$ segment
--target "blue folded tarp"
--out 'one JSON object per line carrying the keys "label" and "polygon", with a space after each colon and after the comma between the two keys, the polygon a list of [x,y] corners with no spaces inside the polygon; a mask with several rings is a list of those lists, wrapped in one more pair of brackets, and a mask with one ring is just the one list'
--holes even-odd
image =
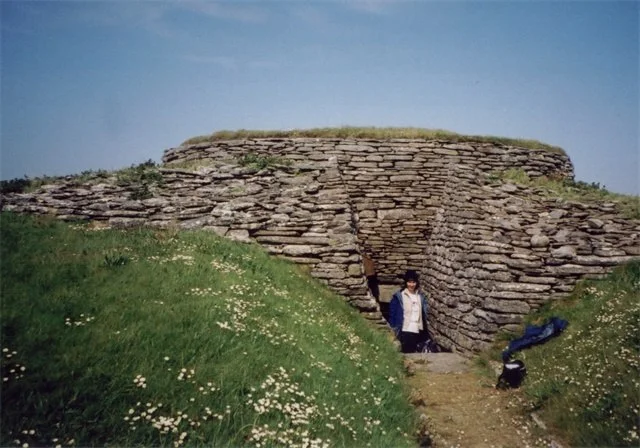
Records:
{"label": "blue folded tarp", "polygon": [[539,326],[531,325],[527,325],[523,336],[510,342],[507,349],[502,352],[502,358],[505,363],[511,358],[512,353],[536,344],[544,342],[560,333],[567,327],[568,323],[567,321],[556,317],[552,317],[544,324]]}

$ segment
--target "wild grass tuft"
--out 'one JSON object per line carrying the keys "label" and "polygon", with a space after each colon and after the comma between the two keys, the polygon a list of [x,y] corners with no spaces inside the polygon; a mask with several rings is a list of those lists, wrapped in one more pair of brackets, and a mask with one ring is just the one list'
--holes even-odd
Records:
{"label": "wild grass tuft", "polygon": [[128,256],[113,254],[114,255],[106,254],[104,258],[104,265],[108,267],[116,267],[123,266],[129,263],[130,260]]}
{"label": "wild grass tuft", "polygon": [[0,363],[2,380],[0,446],[92,446],[99,445],[132,446],[411,446],[415,419],[402,383],[402,361],[386,336],[368,324],[340,298],[287,262],[271,258],[257,246],[236,244],[205,232],[100,229],[5,213],[0,216],[2,344]]}
{"label": "wild grass tuft", "polygon": [[34,192],[44,185],[67,183],[76,186],[84,184],[113,183],[120,185],[132,185],[136,187],[132,194],[132,199],[144,199],[151,196],[150,187],[162,184],[163,180],[162,175],[158,172],[156,164],[152,159],[114,171],[98,170],[85,170],[78,174],[58,176],[23,177],[0,181],[0,193],[29,193]]}
{"label": "wild grass tuft", "polygon": [[578,286],[570,298],[548,304],[530,316],[527,323],[541,324],[553,315],[568,320],[569,326],[561,335],[543,344],[515,353],[516,357],[525,361],[528,374],[523,387],[532,410],[536,410],[552,429],[572,446],[630,446],[637,447],[639,443],[640,411],[640,260],[618,267],[607,279],[585,281]]}
{"label": "wild grass tuft", "polygon": [[604,186],[594,182],[590,183],[564,178],[555,179],[543,176],[534,178],[530,178],[523,169],[518,168],[492,173],[489,177],[490,181],[502,180],[510,181],[518,184],[539,189],[544,194],[548,197],[559,198],[566,200],[571,200],[593,202],[599,201],[601,202],[608,201],[617,203],[620,211],[625,217],[633,219],[640,219],[640,196],[634,195],[627,195],[610,192]]}
{"label": "wild grass tuft", "polygon": [[[198,171],[202,169],[214,169],[220,166],[221,162],[216,160],[208,159],[193,159],[195,160],[181,161],[175,161],[163,164],[162,167],[172,169],[179,169],[189,171]],[[228,163],[236,160],[232,158],[229,158]]]}
{"label": "wild grass tuft", "polygon": [[47,176],[31,177],[25,176],[22,178],[16,178],[8,180],[4,180],[0,181],[0,193],[6,194],[9,193],[26,193],[35,191],[44,185],[55,184],[65,182],[69,182],[78,185],[85,183],[93,183],[102,182],[108,179],[111,174],[105,170],[84,170],[79,174],[60,176]]}
{"label": "wild grass tuft", "polygon": [[454,142],[482,142],[509,145],[533,149],[544,149],[557,153],[565,154],[561,148],[530,139],[519,139],[491,136],[463,135],[450,131],[438,129],[429,129],[410,127],[361,127],[345,126],[343,127],[284,130],[247,130],[243,129],[234,131],[224,130],[208,135],[194,137],[185,141],[183,145],[193,144],[223,140],[230,140],[264,138],[339,138],[346,139],[350,138],[369,139],[433,139],[446,140]]}
{"label": "wild grass tuft", "polygon": [[263,156],[258,154],[252,153],[248,154],[243,156],[238,161],[239,165],[246,167],[251,167],[260,170],[267,168],[276,168],[279,166],[292,166],[292,161],[288,159],[282,157],[272,156]]}
{"label": "wild grass tuft", "polygon": [[154,161],[150,159],[137,165],[133,165],[129,168],[121,169],[116,172],[116,184],[124,186],[129,186],[132,190],[129,196],[131,200],[140,200],[147,199],[153,196],[152,190],[155,186],[162,185],[164,181],[162,174],[158,170]]}

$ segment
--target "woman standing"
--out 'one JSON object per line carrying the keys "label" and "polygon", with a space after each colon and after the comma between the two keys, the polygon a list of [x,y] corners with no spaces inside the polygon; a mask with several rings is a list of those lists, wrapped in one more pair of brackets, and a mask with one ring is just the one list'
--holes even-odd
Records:
{"label": "woman standing", "polygon": [[389,324],[393,329],[397,338],[401,343],[403,353],[412,353],[417,351],[419,343],[423,341],[427,322],[427,304],[425,295],[420,290],[419,278],[416,271],[412,270],[407,270],[404,276],[404,286],[393,295],[390,304]]}

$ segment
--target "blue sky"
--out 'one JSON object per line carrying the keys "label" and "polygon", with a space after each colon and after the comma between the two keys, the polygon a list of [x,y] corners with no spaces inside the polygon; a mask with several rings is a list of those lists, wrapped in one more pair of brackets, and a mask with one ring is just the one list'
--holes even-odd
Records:
{"label": "blue sky", "polygon": [[338,126],[408,126],[445,129],[461,133],[537,139],[564,148],[573,161],[577,180],[600,183],[615,192],[639,194],[639,39],[640,2],[590,1],[410,1],[406,0],[356,1],[150,1],[1,1],[1,178],[78,173],[88,169],[117,169],[150,159],[159,162],[164,149],[176,146],[190,137],[224,129],[284,129]]}

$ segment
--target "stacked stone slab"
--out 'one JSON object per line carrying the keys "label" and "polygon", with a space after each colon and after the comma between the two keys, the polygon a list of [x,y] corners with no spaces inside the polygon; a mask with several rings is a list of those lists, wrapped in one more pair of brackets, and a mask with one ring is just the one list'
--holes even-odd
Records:
{"label": "stacked stone slab", "polygon": [[[271,253],[308,266],[312,275],[327,284],[373,321],[382,322],[378,304],[367,290],[362,264],[363,254],[375,262],[379,282],[397,285],[399,276],[409,267],[421,271],[431,308],[429,325],[435,340],[445,348],[468,354],[484,348],[501,328],[514,329],[528,311],[569,292],[580,278],[603,275],[616,265],[639,254],[640,221],[621,218],[614,204],[586,204],[545,199],[540,191],[509,184],[488,183],[486,174],[510,168],[521,168],[530,176],[573,177],[571,161],[563,154],[490,143],[456,143],[432,140],[309,139],[284,138],[219,141],[182,146],[165,151],[161,172],[164,182],[152,188],[153,197],[142,200],[129,199],[136,186],[118,185],[113,181],[78,184],[71,178],[29,194],[13,194],[2,197],[2,209],[26,213],[54,214],[62,219],[92,219],[114,226],[148,225],[156,227],[203,228],[240,241],[256,241]],[[240,165],[239,160],[248,155],[280,157],[263,170]]]}
{"label": "stacked stone slab", "polygon": [[375,260],[380,281],[384,283],[397,283],[399,275],[407,268],[423,268],[427,243],[431,227],[430,221],[439,206],[440,198],[452,177],[451,172],[459,165],[473,167],[473,176],[512,168],[521,168],[531,176],[552,175],[563,177],[573,177],[573,169],[570,161],[565,155],[544,150],[532,150],[503,145],[484,143],[453,143],[449,141],[396,139],[387,140],[295,139],[261,139],[255,140],[221,141],[214,143],[204,143],[167,150],[163,159],[164,164],[210,158],[217,160],[233,157],[240,157],[249,153],[267,156],[278,156],[297,161],[322,161],[329,157],[337,157],[344,184],[356,213],[354,217],[358,228],[358,239],[362,253]]}
{"label": "stacked stone slab", "polygon": [[617,265],[627,262],[640,255],[640,221],[622,218],[613,203],[581,203],[545,198],[540,191],[511,184],[485,185],[478,180],[465,182],[465,176],[458,175],[443,198],[428,246],[428,262],[425,274],[428,289],[432,295],[431,331],[441,344],[466,354],[486,348],[500,329],[517,330],[524,315],[551,299],[560,298],[571,292],[579,279],[601,277]]}

